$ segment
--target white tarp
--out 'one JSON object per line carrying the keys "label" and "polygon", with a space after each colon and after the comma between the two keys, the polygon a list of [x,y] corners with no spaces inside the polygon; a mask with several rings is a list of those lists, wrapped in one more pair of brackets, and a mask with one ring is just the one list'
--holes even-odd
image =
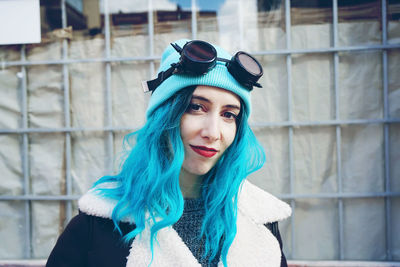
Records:
{"label": "white tarp", "polygon": [[[293,194],[319,193],[333,193],[338,192],[336,126],[316,126],[312,127],[294,127],[293,132]],[[339,53],[339,119],[383,119],[383,90],[382,57],[380,51]],[[341,163],[343,192],[385,192],[383,124],[362,124],[341,126]],[[337,259],[339,254],[338,237],[338,200],[324,199],[296,200],[295,215],[295,255],[291,251],[291,237],[289,220],[281,224],[286,253],[297,259]],[[294,54],[292,58],[292,121],[330,121],[335,118],[335,102],[332,54]],[[344,199],[344,259],[384,260],[386,251],[385,236],[385,203],[383,198]],[[105,66],[101,63],[78,63],[68,65],[70,88],[71,123],[73,127],[90,127],[98,128],[106,126],[105,107]],[[120,62],[111,64],[112,122],[114,126],[138,128],[143,124],[148,95],[143,95],[140,80],[150,78],[150,64],[141,62]],[[61,128],[64,122],[62,65],[27,66],[29,127],[38,128]],[[65,134],[29,134],[29,152],[31,193],[41,195],[57,195],[65,192]],[[286,56],[261,56],[265,74],[261,81],[264,89],[255,89],[252,96],[253,106],[252,123],[288,121],[288,108]],[[97,178],[103,176],[111,157],[107,153],[107,133],[99,131],[71,133],[73,194],[83,194]],[[267,162],[264,168],[249,178],[263,188],[275,194],[290,194],[289,177],[289,130],[285,127],[265,128],[255,127],[254,131],[266,150]],[[63,217],[63,206],[57,202],[32,201],[33,254],[34,258],[45,258],[55,243]],[[0,258],[22,258],[24,253],[24,204],[18,201],[4,202],[0,203],[0,240],[5,246],[0,246]],[[2,134],[0,138],[0,168],[1,172],[0,194],[18,195],[23,192],[21,136]],[[0,68],[0,128],[18,128],[21,123],[19,68]],[[341,45],[377,44],[381,34],[378,21],[339,24],[339,40]],[[292,48],[330,47],[331,24],[292,26]],[[390,118],[400,118],[400,83],[399,50],[388,50],[388,73]],[[260,29],[252,28],[242,34],[256,36],[258,42],[249,40],[245,45],[257,50],[285,47],[285,31],[277,27]],[[112,38],[112,56],[125,55],[136,56],[147,50],[148,37],[139,35]],[[400,165],[396,164],[400,157],[399,125],[390,125],[390,159],[391,191],[400,191]],[[71,40],[68,55],[72,58],[103,57],[104,40],[94,38],[90,40]],[[61,41],[29,49],[29,60],[40,60],[59,57]],[[392,222],[393,258],[400,260],[400,235],[396,228],[400,223],[399,199],[392,200]],[[212,30],[199,32],[198,37],[235,49],[234,34],[221,35]],[[155,52],[159,55],[166,44],[178,38],[187,37],[185,33],[155,34]],[[18,52],[2,48],[0,52],[0,60],[17,60]],[[115,156],[119,154],[124,133],[116,132],[114,140]],[[400,23],[389,23],[389,36],[400,36]],[[398,37],[388,41],[398,43]]]}

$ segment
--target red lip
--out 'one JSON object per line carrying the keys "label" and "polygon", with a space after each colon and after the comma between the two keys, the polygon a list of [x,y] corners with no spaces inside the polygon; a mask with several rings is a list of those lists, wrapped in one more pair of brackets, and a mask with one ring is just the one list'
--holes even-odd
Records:
{"label": "red lip", "polygon": [[191,148],[197,153],[202,156],[209,158],[213,157],[218,151],[217,150],[213,148],[209,148],[204,146],[194,146],[190,145]]}

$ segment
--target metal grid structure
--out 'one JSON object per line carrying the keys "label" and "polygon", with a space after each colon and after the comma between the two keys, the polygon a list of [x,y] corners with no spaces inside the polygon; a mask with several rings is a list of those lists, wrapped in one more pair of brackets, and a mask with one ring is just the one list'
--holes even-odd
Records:
{"label": "metal grid structure", "polygon": [[[291,219],[291,241],[292,253],[291,258],[296,259],[295,242],[296,199],[338,199],[338,221],[339,259],[344,259],[343,242],[344,237],[343,228],[343,200],[353,198],[384,198],[386,210],[386,260],[392,260],[391,235],[392,231],[391,218],[391,198],[400,196],[400,192],[391,192],[389,164],[389,147],[390,143],[389,134],[389,126],[400,122],[400,118],[392,119],[389,114],[388,93],[388,61],[387,50],[400,49],[400,44],[388,44],[386,23],[387,15],[387,0],[382,0],[382,43],[378,45],[371,45],[344,47],[338,46],[338,5],[337,0],[333,0],[332,10],[333,14],[333,43],[331,47],[315,49],[291,49],[291,25],[290,0],[285,1],[286,48],[281,50],[259,51],[252,54],[257,56],[266,55],[285,55],[286,59],[288,98],[288,120],[281,122],[252,124],[251,127],[284,127],[288,129],[289,147],[289,161],[290,193],[277,196],[283,199],[289,200],[293,211]],[[22,136],[22,161],[24,188],[23,195],[16,196],[0,195],[0,201],[25,201],[25,258],[32,258],[32,247],[31,202],[36,200],[47,201],[66,201],[66,222],[70,221],[72,214],[72,201],[77,200],[80,196],[72,194],[71,169],[71,133],[78,132],[102,131],[106,133],[107,154],[113,155],[114,132],[132,130],[127,127],[112,127],[111,62],[138,61],[145,61],[150,63],[150,74],[154,75],[154,61],[161,58],[153,54],[154,48],[153,0],[148,0],[148,24],[150,55],[142,57],[124,57],[118,58],[110,56],[110,25],[108,7],[108,0],[104,0],[105,48],[105,58],[68,59],[68,45],[67,40],[63,40],[62,51],[62,60],[26,61],[25,46],[21,46],[21,57],[20,61],[3,62],[3,67],[13,67],[17,66],[21,68],[19,76],[21,94],[22,120],[21,127],[17,129],[0,129],[0,134],[14,134]],[[383,97],[384,119],[376,119],[341,120],[339,114],[339,87],[338,83],[339,57],[339,52],[366,51],[371,50],[382,52]],[[378,124],[383,126],[384,132],[384,165],[385,192],[379,193],[346,193],[342,191],[341,148],[341,126],[346,125],[364,125],[367,124]],[[296,194],[294,188],[293,130],[297,126],[336,126],[337,172],[338,191],[334,193],[302,194]],[[292,91],[291,80],[292,54],[313,54],[316,53],[325,53],[332,54],[333,60],[333,68],[335,103],[335,116],[334,120],[320,121],[298,122],[292,121]],[[93,128],[71,127],[70,117],[69,80],[69,64],[78,63],[90,63],[93,62],[103,62],[105,66],[105,99],[106,126],[101,128]],[[62,65],[63,75],[64,105],[64,128],[28,128],[27,99],[27,83],[26,68],[33,65]],[[32,133],[65,133],[65,156],[66,194],[56,196],[34,195],[29,192],[30,185],[28,149],[28,136]],[[197,35],[196,0],[191,0],[192,27],[192,38],[196,39]],[[61,0],[62,18],[62,27],[67,27],[66,5],[65,0]],[[241,44],[243,43],[243,29],[239,29]],[[112,172],[113,161],[106,167]],[[242,12],[241,7],[238,12]]]}

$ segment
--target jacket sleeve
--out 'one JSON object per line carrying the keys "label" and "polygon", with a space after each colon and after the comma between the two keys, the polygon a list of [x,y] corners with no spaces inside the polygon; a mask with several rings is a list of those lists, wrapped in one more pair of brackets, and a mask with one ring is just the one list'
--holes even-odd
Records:
{"label": "jacket sleeve", "polygon": [[58,239],[56,244],[51,253],[46,264],[46,267],[82,267],[86,266],[87,259],[88,243],[89,216],[88,216],[83,213],[81,213],[72,219]]}
{"label": "jacket sleeve", "polygon": [[282,241],[279,230],[278,226],[278,222],[275,222],[266,224],[265,225],[272,233],[277,239],[279,243],[281,251],[281,267],[287,267],[287,261],[282,248],[283,248]]}

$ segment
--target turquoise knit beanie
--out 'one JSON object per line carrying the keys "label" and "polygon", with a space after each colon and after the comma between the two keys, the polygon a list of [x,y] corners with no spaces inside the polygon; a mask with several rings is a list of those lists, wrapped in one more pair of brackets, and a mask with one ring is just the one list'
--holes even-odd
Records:
{"label": "turquoise knit beanie", "polygon": [[[147,119],[157,107],[180,90],[186,87],[194,85],[203,85],[219,87],[233,92],[241,98],[245,106],[245,109],[249,115],[251,111],[251,105],[250,92],[235,79],[229,72],[224,62],[218,61],[215,67],[204,75],[196,76],[191,76],[183,74],[174,74],[159,85],[153,93],[150,99],[146,113]],[[179,61],[180,55],[170,44],[164,51],[162,55],[160,67],[158,73],[165,71],[170,68],[172,63],[178,63]],[[231,59],[233,57],[219,46],[213,45],[217,52],[217,56],[221,58]],[[191,40],[182,39],[175,42],[181,47]]]}

